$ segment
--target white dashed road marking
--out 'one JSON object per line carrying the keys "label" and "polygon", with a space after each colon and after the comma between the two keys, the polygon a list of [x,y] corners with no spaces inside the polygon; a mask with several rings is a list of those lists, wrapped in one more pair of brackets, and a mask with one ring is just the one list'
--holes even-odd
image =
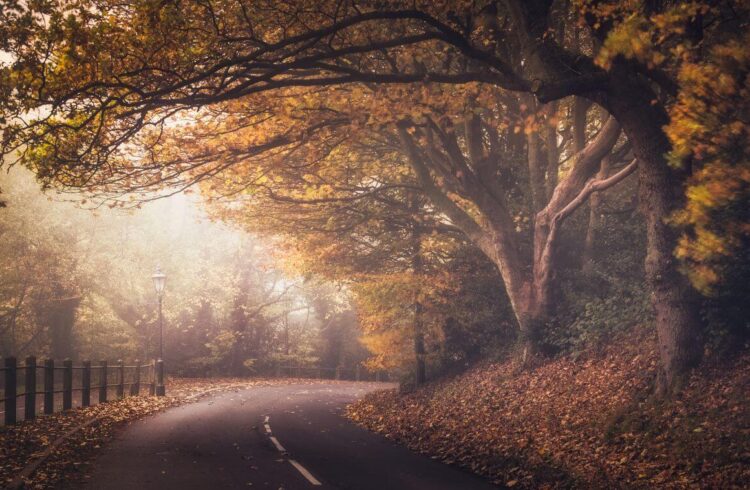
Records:
{"label": "white dashed road marking", "polygon": [[[288,459],[294,468],[298,470],[303,477],[308,480],[309,483],[315,486],[320,486],[323,484],[318,480],[304,467],[297,461],[292,459]],[[276,448],[279,451],[286,454],[286,450],[280,443],[276,437],[270,436],[269,438]],[[265,430],[269,434],[271,434],[271,430],[269,422],[269,416],[265,416],[264,421]]]}
{"label": "white dashed road marking", "polygon": [[323,484],[315,478],[309,471],[296,461],[290,458],[290,462],[313,486],[319,486]]}
{"label": "white dashed road marking", "polygon": [[280,444],[276,437],[272,436],[270,438],[271,441],[280,452],[286,452],[285,448]]}

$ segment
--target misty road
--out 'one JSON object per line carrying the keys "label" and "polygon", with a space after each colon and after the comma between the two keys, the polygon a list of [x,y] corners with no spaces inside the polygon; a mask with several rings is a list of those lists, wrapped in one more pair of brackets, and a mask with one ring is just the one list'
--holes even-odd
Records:
{"label": "misty road", "polygon": [[93,489],[222,489],[226,488],[315,489],[487,489],[496,487],[474,475],[414,453],[379,436],[358,427],[342,416],[345,406],[366,393],[387,386],[381,383],[305,383],[250,388],[212,396],[195,403],[173,408],[129,425],[102,452],[93,462],[94,469],[86,487]]}

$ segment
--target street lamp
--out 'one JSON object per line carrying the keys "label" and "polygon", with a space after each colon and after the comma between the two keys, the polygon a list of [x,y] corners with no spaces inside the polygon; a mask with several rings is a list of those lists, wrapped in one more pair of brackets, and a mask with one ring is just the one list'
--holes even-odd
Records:
{"label": "street lamp", "polygon": [[166,275],[161,270],[158,265],[155,272],[152,276],[153,281],[158,300],[158,308],[159,330],[160,335],[159,340],[159,357],[156,364],[157,376],[157,381],[155,389],[155,395],[164,397],[165,393],[163,363],[163,326],[162,301],[166,280]]}

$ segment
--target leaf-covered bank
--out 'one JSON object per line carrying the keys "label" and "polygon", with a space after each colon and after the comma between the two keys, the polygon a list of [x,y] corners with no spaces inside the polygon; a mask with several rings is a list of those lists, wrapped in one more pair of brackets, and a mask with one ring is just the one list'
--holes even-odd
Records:
{"label": "leaf-covered bank", "polygon": [[705,365],[693,375],[684,391],[672,400],[656,402],[650,398],[657,365],[655,336],[643,327],[614,340],[611,344],[588,350],[581,355],[553,360],[530,370],[521,370],[511,362],[484,364],[458,377],[435,382],[409,394],[392,391],[373,393],[349,408],[348,416],[361,425],[409,447],[452,464],[460,465],[509,487],[546,488],[746,488],[750,481],[750,411],[745,400],[750,388],[750,354],[733,360],[731,365]]}

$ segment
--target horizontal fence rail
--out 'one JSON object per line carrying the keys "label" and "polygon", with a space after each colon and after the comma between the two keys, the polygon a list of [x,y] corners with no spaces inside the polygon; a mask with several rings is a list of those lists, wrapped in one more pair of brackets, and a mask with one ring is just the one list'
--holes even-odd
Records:
{"label": "horizontal fence rail", "polygon": [[98,365],[92,366],[91,361],[86,360],[75,366],[71,359],[66,359],[59,364],[51,359],[45,359],[40,365],[34,356],[28,356],[20,366],[15,357],[4,358],[0,368],[0,380],[3,396],[0,400],[5,425],[16,424],[21,413],[26,421],[34,419],[38,413],[50,414],[71,409],[75,406],[86,407],[91,405],[92,388],[97,393],[99,403],[107,402],[110,397],[121,399],[127,396],[139,396],[143,388],[147,388],[150,395],[154,395],[164,383],[164,372],[162,360],[142,364],[137,360],[127,365],[120,359],[110,366],[106,360],[99,361]]}

